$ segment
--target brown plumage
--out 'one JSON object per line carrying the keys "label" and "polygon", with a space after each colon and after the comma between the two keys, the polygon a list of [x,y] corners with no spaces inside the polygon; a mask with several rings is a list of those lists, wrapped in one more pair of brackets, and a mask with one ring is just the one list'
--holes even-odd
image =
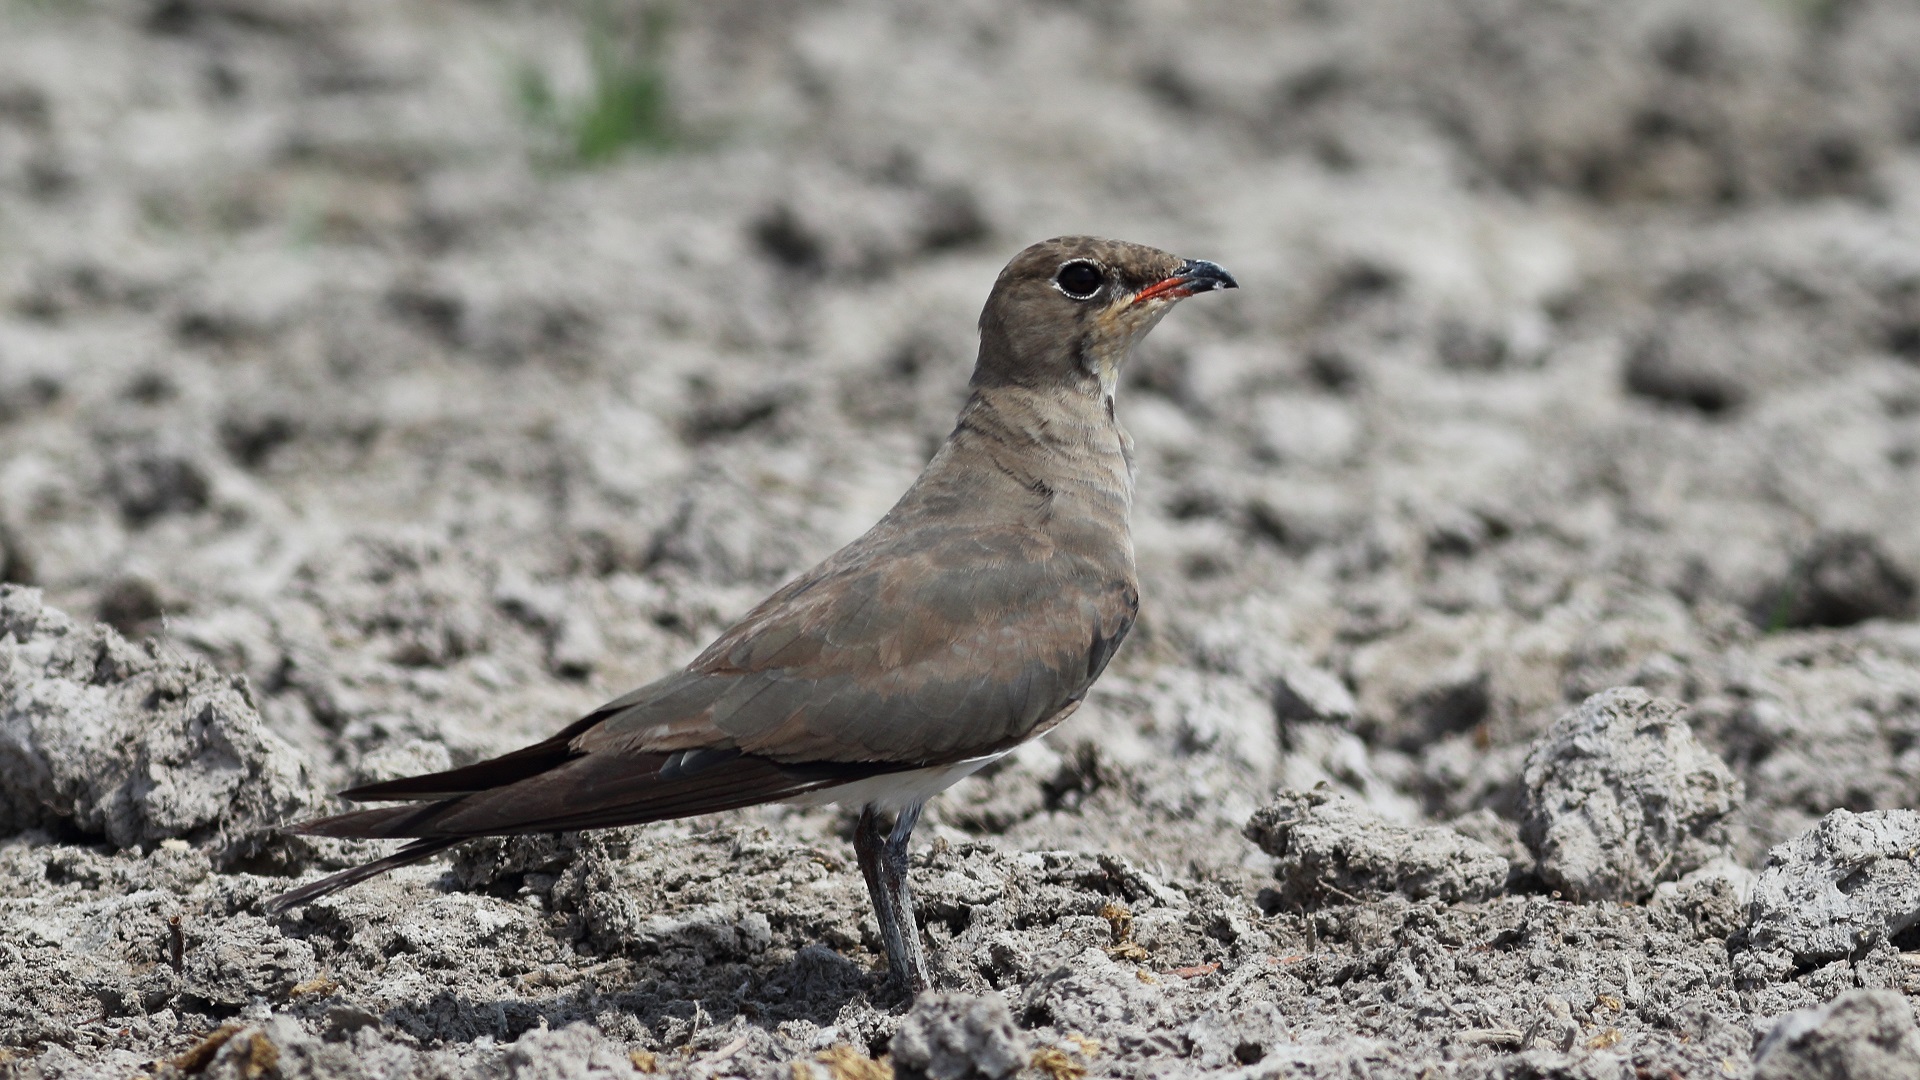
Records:
{"label": "brown plumage", "polygon": [[[999,275],[980,319],[981,346],[968,399],[949,438],[897,505],[867,533],[767,598],[683,669],[609,703],[541,743],[461,769],[364,786],[341,793],[354,801],[409,801],[303,823],[297,831],[318,836],[415,838],[395,855],[288,892],[269,905],[281,911],[474,837],[638,824],[787,799],[851,802],[865,807],[855,839],[896,976],[914,990],[930,983],[906,891],[906,844],[924,799],[1068,716],[1106,665],[1135,619],[1138,597],[1128,519],[1132,498],[1131,442],[1113,412],[1115,381],[1131,347],[1182,297],[1236,284],[1220,267],[1124,242],[1065,236],[1023,250]],[[889,833],[879,822],[883,811],[897,815]]]}

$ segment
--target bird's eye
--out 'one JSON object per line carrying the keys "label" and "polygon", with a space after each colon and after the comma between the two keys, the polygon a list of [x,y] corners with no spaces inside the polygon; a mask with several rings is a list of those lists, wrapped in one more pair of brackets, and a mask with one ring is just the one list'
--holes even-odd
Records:
{"label": "bird's eye", "polygon": [[1060,268],[1055,277],[1055,285],[1071,299],[1082,300],[1089,299],[1099,291],[1105,283],[1105,277],[1099,266],[1084,260],[1076,260],[1067,263]]}

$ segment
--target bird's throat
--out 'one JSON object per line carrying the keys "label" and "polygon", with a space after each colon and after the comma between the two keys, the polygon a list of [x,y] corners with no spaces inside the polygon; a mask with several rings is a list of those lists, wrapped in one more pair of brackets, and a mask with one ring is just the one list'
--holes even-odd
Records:
{"label": "bird's throat", "polygon": [[1104,355],[1099,359],[1097,375],[1104,408],[1111,415],[1117,390],[1120,366],[1119,358],[1109,355]]}

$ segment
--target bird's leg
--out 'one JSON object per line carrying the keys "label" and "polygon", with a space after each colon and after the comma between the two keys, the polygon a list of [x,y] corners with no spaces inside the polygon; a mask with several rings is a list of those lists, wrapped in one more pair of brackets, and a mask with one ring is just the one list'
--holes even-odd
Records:
{"label": "bird's leg", "polygon": [[931,987],[931,977],[919,938],[908,881],[909,840],[922,808],[917,802],[899,811],[889,832],[882,828],[879,815],[871,804],[863,808],[854,837],[857,857],[871,895],[893,976],[913,994]]}

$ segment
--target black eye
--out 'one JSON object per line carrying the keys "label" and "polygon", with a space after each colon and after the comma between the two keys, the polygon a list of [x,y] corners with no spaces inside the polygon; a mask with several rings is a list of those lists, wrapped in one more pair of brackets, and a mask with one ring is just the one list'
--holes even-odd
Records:
{"label": "black eye", "polygon": [[1056,275],[1055,284],[1069,297],[1078,300],[1089,299],[1100,290],[1105,283],[1105,276],[1099,267],[1089,261],[1075,260],[1062,266]]}

